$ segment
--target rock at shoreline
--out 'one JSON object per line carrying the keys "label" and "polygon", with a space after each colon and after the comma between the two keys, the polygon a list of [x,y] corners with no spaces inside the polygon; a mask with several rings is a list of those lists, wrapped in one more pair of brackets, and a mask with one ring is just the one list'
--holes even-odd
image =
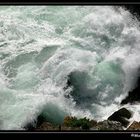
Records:
{"label": "rock at shoreline", "polygon": [[57,131],[60,129],[58,125],[56,126],[51,123],[47,122],[43,122],[40,126],[34,129],[36,131],[43,131],[41,130],[46,131],[50,130]]}
{"label": "rock at shoreline", "polygon": [[85,117],[86,118],[79,118],[79,119],[73,116],[66,116],[62,124],[54,124],[48,121],[41,115],[39,115],[34,123],[30,123],[26,125],[26,130],[31,131],[89,131],[96,130],[100,131],[105,130],[123,130],[124,125],[126,127],[127,127],[129,123],[129,121],[127,119],[131,118],[132,115],[131,112],[124,108],[121,108],[121,109],[113,113],[108,119],[109,120],[103,120],[105,121],[98,122],[94,120],[89,120],[89,119]]}
{"label": "rock at shoreline", "polygon": [[132,104],[136,102],[140,102],[140,86],[138,86],[138,87],[133,90],[134,91],[129,92],[127,97],[123,100],[122,100],[121,104],[125,104],[129,103]]}
{"label": "rock at shoreline", "polygon": [[30,122],[26,124],[25,124],[23,128],[28,131],[31,131],[35,129],[36,127],[36,123],[34,122]]}
{"label": "rock at shoreline", "polygon": [[131,112],[129,111],[125,108],[121,108],[121,109],[113,113],[108,119],[108,120],[112,121],[116,121],[121,123],[123,126],[127,127],[129,123],[130,122],[126,119],[130,119],[132,116]]}
{"label": "rock at shoreline", "polygon": [[40,115],[35,119],[37,120],[33,120],[33,121],[26,124],[23,128],[29,131],[31,131],[38,127],[44,122],[46,121],[46,118],[41,115]]}
{"label": "rock at shoreline", "polygon": [[127,129],[128,130],[140,130],[140,122],[138,122],[134,121]]}
{"label": "rock at shoreline", "polygon": [[[127,97],[126,98],[122,100],[121,104],[124,104],[131,103],[131,104],[136,102],[140,102],[140,76],[138,79],[136,88],[129,92]],[[140,70],[139,69],[139,71],[140,71]]]}
{"label": "rock at shoreline", "polygon": [[96,130],[100,131],[105,130],[123,130],[123,127],[121,123],[120,122],[105,120],[101,122],[98,122],[98,123],[94,120],[89,120],[85,118],[78,119],[75,117],[71,117],[67,116],[64,120],[64,123],[60,125],[55,125],[51,123],[47,122],[43,122],[40,126],[34,129],[36,131],[49,131],[47,130],[54,131],[89,131]]}
{"label": "rock at shoreline", "polygon": [[[100,122],[97,124],[95,131],[96,130],[123,130],[123,127],[121,123],[119,122],[107,120],[104,121]],[[93,130],[94,130],[94,129],[93,128]]]}
{"label": "rock at shoreline", "polygon": [[79,119],[75,117],[70,116],[66,116],[64,119],[63,126],[75,128],[79,128],[83,130],[89,130],[91,126],[92,127],[94,125],[98,124],[97,123],[96,121],[87,119],[85,116],[85,118],[81,118]]}
{"label": "rock at shoreline", "polygon": [[122,6],[124,7],[128,10],[134,15],[138,18],[139,18],[140,12],[140,5],[139,4],[135,5],[127,5],[129,4]]}
{"label": "rock at shoreline", "polygon": [[105,120],[100,122],[96,122],[95,120],[90,120],[85,118],[77,119],[76,117],[72,117],[68,116],[66,118],[65,116],[64,122],[62,126],[62,129],[60,130],[83,130],[81,131],[85,130],[83,131],[88,130],[99,130],[97,131],[104,130],[123,130],[123,127],[121,123],[116,121]]}

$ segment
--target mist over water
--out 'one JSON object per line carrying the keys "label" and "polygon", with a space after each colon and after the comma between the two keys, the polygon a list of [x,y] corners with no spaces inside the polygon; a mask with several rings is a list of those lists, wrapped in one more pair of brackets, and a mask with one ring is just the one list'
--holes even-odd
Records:
{"label": "mist over water", "polygon": [[[100,121],[108,118],[113,112],[122,107],[120,103],[125,97],[129,91],[135,87],[136,82],[138,75],[138,69],[140,66],[140,37],[139,21],[126,10],[118,7],[106,6],[1,6],[0,9],[0,129],[4,130],[15,129],[23,129],[25,124],[34,120],[43,110],[43,113],[49,121],[56,123],[61,123],[66,115],[70,115],[78,117],[86,117]],[[134,119],[140,122],[140,105],[128,105],[130,104],[124,106],[135,112],[132,120]]]}

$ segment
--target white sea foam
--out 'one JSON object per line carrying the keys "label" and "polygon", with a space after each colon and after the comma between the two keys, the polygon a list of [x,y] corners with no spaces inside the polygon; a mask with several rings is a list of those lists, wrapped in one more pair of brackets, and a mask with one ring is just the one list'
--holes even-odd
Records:
{"label": "white sea foam", "polygon": [[[71,115],[79,117],[86,117],[100,121],[108,118],[113,112],[122,107],[120,104],[121,100],[127,95],[128,91],[134,88],[135,86],[138,74],[138,69],[140,65],[140,41],[139,37],[140,33],[139,26],[139,21],[135,18],[127,11],[123,9],[110,6],[56,6],[1,6],[0,9],[0,129],[23,129],[24,125],[36,119],[36,118],[43,110],[46,118],[57,123],[61,123],[65,115]],[[139,103],[136,105],[125,105],[125,107],[133,111],[135,110],[132,120],[136,120],[139,121],[140,115]],[[70,85],[66,88],[69,79]]]}

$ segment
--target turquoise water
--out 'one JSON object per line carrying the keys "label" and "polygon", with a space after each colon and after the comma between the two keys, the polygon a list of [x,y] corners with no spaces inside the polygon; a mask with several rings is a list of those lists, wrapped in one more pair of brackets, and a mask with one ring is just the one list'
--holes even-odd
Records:
{"label": "turquoise water", "polygon": [[[23,129],[24,125],[29,122],[35,120],[38,115],[43,111],[43,115],[49,120],[55,123],[61,123],[66,115],[72,115],[78,117],[87,117],[91,119],[100,120],[105,119],[120,107],[120,103],[130,89],[134,88],[140,63],[140,41],[139,37],[140,33],[139,25],[139,21],[128,12],[120,7],[116,11],[116,7],[108,6],[34,6],[1,6],[0,9],[0,129],[8,130],[13,129]],[[139,112],[138,107],[127,105],[131,109],[135,108],[137,111],[133,118],[139,119]],[[71,82],[70,86],[66,88],[68,80]]]}

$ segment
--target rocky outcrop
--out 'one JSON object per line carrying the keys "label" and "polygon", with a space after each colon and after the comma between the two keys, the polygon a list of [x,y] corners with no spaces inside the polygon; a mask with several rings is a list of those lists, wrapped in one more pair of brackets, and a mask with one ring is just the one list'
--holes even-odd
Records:
{"label": "rocky outcrop", "polygon": [[64,119],[63,126],[75,128],[79,128],[83,130],[89,130],[91,127],[96,125],[98,123],[96,121],[87,119],[85,116],[85,118],[81,118],[79,119],[75,117],[70,116],[66,116]]}
{"label": "rocky outcrop", "polygon": [[121,109],[113,113],[108,119],[108,120],[112,121],[116,121],[121,123],[124,127],[127,127],[129,123],[128,118],[129,120],[132,116],[132,113],[125,108],[121,108]]}
{"label": "rocky outcrop", "polygon": [[134,121],[127,129],[128,130],[140,130],[140,122],[138,122]]}
{"label": "rocky outcrop", "polygon": [[100,122],[99,122],[95,124],[93,124],[87,129],[86,129],[81,126],[67,126],[63,124],[59,125],[55,125],[49,122],[44,122],[39,126],[35,128],[29,129],[26,131],[91,131],[95,130],[100,131],[107,131],[105,130],[118,131],[123,130],[123,127],[121,123],[116,121],[105,120]]}
{"label": "rocky outcrop", "polygon": [[131,13],[135,15],[139,18],[140,12],[140,5],[138,4],[134,5],[132,4],[130,5],[124,5],[123,7],[130,11]]}
{"label": "rocky outcrop", "polygon": [[61,129],[59,125],[54,125],[51,123],[47,122],[43,122],[41,125],[34,129],[36,131],[43,131],[41,130],[45,131],[49,131],[47,130],[54,131],[59,131]]}
{"label": "rocky outcrop", "polygon": [[[119,122],[106,120],[105,121],[99,122],[95,128],[94,126],[95,130],[124,130],[123,129],[123,127],[121,123]],[[93,128],[90,129],[94,130]]]}
{"label": "rocky outcrop", "polygon": [[130,111],[129,111],[125,108],[121,108],[121,109],[115,112],[106,120],[100,122],[94,121],[96,120],[91,120],[85,117],[86,118],[79,118],[79,119],[75,117],[71,116],[66,116],[64,119],[63,123],[58,125],[59,124],[54,124],[50,122],[49,122],[41,115],[38,116],[36,122],[27,124],[26,126],[26,130],[31,131],[89,131],[96,130],[100,131],[105,130],[123,130],[124,125],[126,127],[127,127],[129,123],[128,119],[130,119],[132,115]]}
{"label": "rocky outcrop", "polygon": [[136,102],[140,102],[140,100],[139,89],[136,89],[131,92],[129,92],[127,97],[123,100],[122,99],[121,105],[129,103],[131,104],[135,104]]}
{"label": "rocky outcrop", "polygon": [[123,100],[122,100],[121,104],[125,104],[129,103],[132,104],[136,102],[140,102],[140,76],[138,79],[136,88],[129,92],[127,97]]}
{"label": "rocky outcrop", "polygon": [[33,121],[26,124],[26,126],[25,124],[23,128],[29,131],[31,131],[38,127],[47,120],[46,119],[46,118],[41,115],[40,115],[36,118],[37,119]]}
{"label": "rocky outcrop", "polygon": [[87,129],[86,129],[82,127],[82,123],[80,126],[74,125],[76,126],[70,126],[65,124],[59,125],[54,125],[48,122],[46,122],[42,123],[39,127],[35,128],[34,131],[87,131],[98,130],[98,131],[102,130],[100,131],[105,130],[123,130],[123,127],[121,123],[120,122],[112,121],[107,120],[100,122],[97,123],[96,121],[92,120],[91,119],[91,124],[89,128]]}

